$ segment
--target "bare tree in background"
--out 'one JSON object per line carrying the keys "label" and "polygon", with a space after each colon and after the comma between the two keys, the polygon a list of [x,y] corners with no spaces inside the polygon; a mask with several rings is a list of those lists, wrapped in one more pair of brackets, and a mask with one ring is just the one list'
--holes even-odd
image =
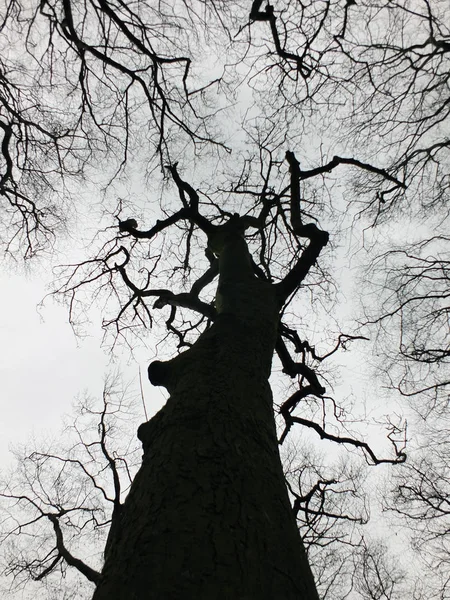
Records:
{"label": "bare tree in background", "polygon": [[[141,451],[132,434],[137,416],[135,396],[117,375],[111,375],[106,379],[101,402],[83,394],[76,402],[74,421],[68,421],[61,438],[30,442],[31,448],[16,448],[15,453],[16,463],[14,469],[4,475],[2,483],[2,515],[1,530],[3,575],[11,582],[9,587],[3,586],[2,592],[6,597],[27,587],[31,594],[46,592],[49,598],[87,598],[92,594],[91,587],[98,579],[102,553],[109,531],[111,518],[119,508],[127,492],[140,461]],[[36,581],[34,590],[29,583]]]}
{"label": "bare tree in background", "polygon": [[373,261],[367,275],[377,292],[377,303],[370,306],[370,295],[366,299],[365,333],[370,329],[376,333],[377,351],[383,361],[379,368],[379,376],[386,384],[389,390],[396,390],[403,401],[409,422],[409,461],[392,476],[388,483],[390,492],[384,502],[385,509],[398,517],[394,520],[410,529],[412,546],[416,555],[422,559],[422,573],[428,573],[427,585],[417,584],[414,598],[447,598],[450,591],[448,573],[450,564],[449,529],[449,477],[449,419],[448,406],[450,379],[450,327],[449,316],[450,280],[449,239],[440,225],[424,239],[420,230],[412,232],[413,242],[400,246],[395,243]]}
{"label": "bare tree in background", "polygon": [[396,474],[391,483],[391,493],[385,504],[386,509],[396,514],[400,523],[409,529],[413,548],[422,560],[423,574],[427,576],[429,584],[425,585],[422,577],[418,598],[447,598],[450,590],[449,572],[450,562],[449,533],[450,513],[449,499],[450,495],[448,424],[448,414],[436,426],[422,425],[422,445],[412,453],[408,464]]}
{"label": "bare tree in background", "polygon": [[[4,0],[2,14],[0,46],[2,52],[0,67],[0,130],[2,134],[0,192],[2,200],[3,228],[2,237],[3,249],[13,254],[21,251],[28,258],[48,247],[73,213],[72,203],[77,205],[77,197],[72,195],[76,182],[93,180],[97,186],[122,175],[130,158],[136,160],[136,148],[146,146],[147,170],[152,171],[158,164],[182,149],[189,154],[199,153],[205,145],[223,145],[214,129],[212,118],[218,109],[214,104],[209,105],[209,95],[215,96],[222,83],[221,74],[209,80],[204,66],[200,71],[197,63],[207,50],[209,38],[219,35],[226,38],[226,31],[215,26],[217,8],[204,2],[143,4],[137,5],[118,2],[98,2],[44,1],[39,3]],[[112,164],[105,180],[100,182],[99,169]]]}
{"label": "bare tree in background", "polygon": [[[273,61],[271,70],[284,93],[271,97],[279,113],[292,112],[294,105],[313,106],[320,88],[322,101],[334,108],[323,121],[328,132],[336,132],[333,143],[324,143],[324,151],[335,150],[337,143],[357,149],[360,160],[373,160],[403,181],[408,188],[405,195],[398,187],[378,191],[372,196],[360,197],[361,210],[371,212],[378,227],[366,240],[368,269],[361,289],[370,292],[361,294],[365,305],[362,334],[377,338],[376,352],[379,357],[378,375],[390,389],[399,393],[409,419],[411,462],[393,473],[392,498],[385,506],[403,515],[412,528],[414,549],[424,558],[422,569],[431,577],[409,592],[415,598],[445,598],[448,594],[448,512],[445,505],[448,492],[448,397],[450,381],[449,358],[450,339],[449,310],[450,285],[448,224],[450,127],[449,113],[450,33],[447,3],[424,0],[415,2],[347,2],[345,6],[331,2],[305,3],[299,11],[290,1],[278,4],[275,10],[262,2],[253,2],[253,17],[265,27],[271,43]],[[298,81],[305,81],[299,93]]]}

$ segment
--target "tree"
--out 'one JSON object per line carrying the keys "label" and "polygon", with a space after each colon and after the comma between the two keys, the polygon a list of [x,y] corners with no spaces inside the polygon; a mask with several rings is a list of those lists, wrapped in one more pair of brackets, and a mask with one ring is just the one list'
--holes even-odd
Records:
{"label": "tree", "polygon": [[421,559],[423,572],[429,574],[430,584],[420,589],[424,598],[446,598],[450,592],[448,573],[450,563],[449,540],[449,523],[450,517],[449,494],[449,468],[448,415],[442,411],[435,423],[433,418],[422,424],[420,437],[407,465],[392,477],[390,494],[386,497],[385,508],[398,516],[396,520],[409,528],[413,547]]}
{"label": "tree", "polygon": [[[122,200],[104,207],[116,220],[116,228],[100,235],[101,242],[91,256],[63,270],[57,291],[68,299],[74,322],[85,290],[94,285],[94,294],[111,299],[105,310],[105,325],[115,338],[129,340],[134,331],[153,324],[157,310],[169,311],[165,325],[187,351],[170,360],[150,364],[150,381],[167,388],[171,396],[165,408],[139,430],[145,459],[125,504],[117,507],[106,552],[106,562],[95,597],[129,597],[133,585],[137,597],[211,595],[210,584],[226,597],[317,597],[290,509],[279,460],[268,380],[274,349],[281,369],[296,382],[278,408],[284,422],[281,443],[296,423],[327,440],[362,450],[371,463],[404,461],[398,426],[389,425],[394,453],[383,459],[368,444],[349,432],[341,408],[325,388],[322,361],[361,336],[337,330],[322,353],[308,336],[297,301],[326,302],[332,294],[332,282],[322,255],[331,230],[333,241],[348,228],[359,236],[357,217],[370,219],[382,236],[398,217],[416,222],[430,207],[439,213],[448,192],[444,158],[449,144],[440,127],[448,114],[448,36],[444,6],[431,4],[326,2],[282,2],[275,7],[261,2],[161,2],[156,10],[144,3],[131,6],[103,1],[89,4],[43,3],[37,12],[9,2],[4,25],[10,40],[45,68],[25,67],[12,52],[1,69],[6,94],[2,105],[4,174],[1,189],[12,218],[7,245],[24,239],[26,257],[40,250],[61,218],[54,205],[36,208],[32,186],[57,192],[56,179],[80,175],[94,179],[90,166],[102,151],[113,164],[102,179],[110,193],[121,186],[132,157],[157,179],[154,164],[164,165],[160,210]],[[245,100],[244,134],[221,126],[233,113],[227,101],[233,91],[245,95],[245,81],[254,91],[254,105]],[[314,504],[332,484],[319,478],[307,492],[292,490],[295,509],[302,505],[308,518],[314,514]],[[402,346],[403,358],[446,361],[445,340],[437,357],[433,343],[423,352],[423,340],[413,334],[417,344]],[[379,323],[413,305],[407,284],[404,304],[367,320]],[[338,174],[342,180],[351,173],[355,181],[338,202]],[[234,135],[238,158],[231,166],[224,161]],[[208,64],[202,55],[206,47],[213,52],[222,71]],[[67,100],[69,111],[54,126],[58,104]],[[214,91],[223,90],[228,99],[210,104]],[[179,201],[167,200],[170,189],[178,191]],[[138,155],[143,147],[151,147],[145,158]],[[161,547],[172,559],[160,560]],[[364,574],[365,590],[374,579]],[[314,136],[326,134],[319,148]],[[445,318],[447,308],[439,305],[439,314]]]}
{"label": "tree", "polygon": [[[154,385],[164,385],[171,395],[166,405],[154,418],[140,427],[138,434],[144,449],[143,463],[125,503],[105,558],[105,565],[94,598],[125,597],[242,597],[316,597],[315,588],[290,508],[277,449],[278,444],[272,412],[272,400],[267,381],[276,344],[285,369],[303,376],[319,397],[326,392],[304,362],[295,363],[289,356],[281,334],[280,316],[316,261],[329,236],[313,223],[303,223],[299,187],[300,167],[293,153],[286,154],[291,174],[288,208],[283,208],[283,195],[267,192],[256,214],[226,215],[219,209],[217,216],[224,224],[214,224],[199,211],[199,195],[179,174],[175,165],[169,168],[180,195],[181,208],[149,230],[139,230],[134,222],[121,222],[121,230],[136,240],[153,238],[159,231],[176,223],[187,224],[187,232],[195,225],[209,241],[206,250],[211,264],[187,293],[177,294],[133,282],[129,274],[130,251],[123,245],[103,259],[116,271],[131,292],[130,302],[136,311],[146,297],[156,297],[156,308],[166,305],[187,307],[213,322],[190,348],[169,361],[150,363],[149,378]],[[270,219],[277,226],[276,210],[287,221],[286,233],[298,241],[299,257],[276,284],[268,266],[266,273],[254,269],[245,238],[246,230],[252,228],[263,237]],[[214,307],[201,301],[199,291],[218,273],[219,278]],[[288,428],[299,418],[291,414],[301,397],[304,387],[281,407]],[[302,239],[310,241],[303,250]]]}
{"label": "tree", "polygon": [[[220,140],[210,131],[211,119],[217,108],[208,109],[208,97],[221,83],[221,77],[201,83],[202,74],[193,63],[194,47],[205,48],[204,27],[208,21],[209,35],[217,34],[217,24],[207,19],[217,11],[217,6],[202,2],[131,6],[120,2],[74,3],[67,1],[45,1],[38,4],[5,0],[1,28],[1,90],[0,115],[2,174],[0,181],[3,221],[2,247],[5,252],[12,254],[19,252],[29,258],[46,250],[65,229],[80,201],[79,192],[73,197],[73,183],[94,179],[96,186],[106,186],[122,174],[135,150],[134,143],[146,145],[150,150],[145,168],[150,172],[168,156],[170,146],[188,147],[190,152],[199,152],[204,144],[221,145]],[[100,178],[99,167],[113,164],[104,181]]]}
{"label": "tree", "polygon": [[[293,152],[288,152],[289,184],[277,193],[267,180],[265,194],[256,194],[257,203],[243,215],[223,211],[217,203],[209,203],[209,218],[202,214],[199,194],[181,177],[175,165],[168,167],[180,197],[180,207],[147,230],[139,229],[134,219],[120,220],[117,235],[100,250],[98,257],[76,266],[59,292],[70,296],[74,308],[81,288],[91,283],[111,285],[117,298],[128,294],[116,319],[109,322],[120,332],[137,318],[142,322],[151,314],[145,299],[154,299],[153,308],[171,307],[167,326],[188,349],[169,361],[154,361],[148,369],[151,383],[165,386],[171,395],[164,408],[138,430],[144,450],[144,460],[125,502],[113,513],[111,531],[105,552],[105,564],[94,597],[150,597],[234,596],[239,597],[316,597],[316,591],[288,499],[277,448],[278,444],[268,381],[275,348],[284,370],[290,377],[300,376],[299,389],[279,407],[286,424],[281,442],[295,422],[306,425],[327,439],[361,448],[373,463],[404,461],[404,455],[397,447],[393,458],[379,459],[367,444],[351,437],[334,435],[313,421],[292,414],[302,398],[310,394],[325,402],[325,390],[306,360],[307,354],[321,360],[308,344],[302,344],[296,331],[283,322],[283,315],[299,287],[314,266],[329,237],[313,223],[303,223],[299,184],[302,172]],[[152,240],[163,230],[176,225],[188,242],[183,264],[197,252],[195,246],[207,242],[206,255],[210,264],[198,277],[195,270],[190,292],[175,293],[150,284],[161,276],[154,267],[151,279],[145,270],[132,270],[140,253],[149,254]],[[281,248],[273,247],[270,251],[280,258],[273,264],[263,256],[259,266],[252,259],[244,236],[250,227],[265,241],[269,223]],[[219,279],[214,304],[200,297],[200,293],[217,275]],[[191,325],[189,317],[183,317],[180,326],[175,319],[179,308],[199,314],[198,320]],[[286,341],[304,355],[300,362],[291,358]],[[187,336],[203,325],[204,330],[193,344]],[[341,336],[332,353],[350,336]],[[162,548],[172,558],[165,560],[160,554]],[[308,503],[310,499],[298,497],[298,502]],[[294,257],[288,254],[294,243]]]}
{"label": "tree", "polygon": [[417,598],[445,598],[448,594],[448,569],[450,558],[448,549],[449,515],[448,505],[449,481],[448,407],[449,365],[448,303],[449,285],[448,237],[438,228],[425,240],[421,231],[413,233],[413,242],[399,246],[395,245],[378,256],[371,266],[368,275],[382,292],[378,295],[379,302],[376,307],[366,308],[366,322],[378,332],[378,351],[384,358],[380,373],[389,388],[397,391],[404,400],[410,421],[409,459],[402,469],[392,474],[388,483],[388,493],[384,501],[384,508],[395,516],[395,521],[409,528],[412,546],[422,561],[422,571],[430,573],[427,587],[418,586],[416,590]]}
{"label": "tree", "polygon": [[21,593],[30,582],[44,586],[49,598],[86,598],[92,595],[92,585],[97,579],[103,550],[108,534],[111,516],[126,494],[141,457],[139,445],[129,430],[136,418],[138,410],[136,403],[139,399],[116,373],[106,377],[101,403],[84,393],[75,401],[74,418],[68,418],[61,437],[29,442],[30,446],[15,448],[16,464],[5,476],[1,486],[3,505],[1,529],[3,573],[12,583],[1,592],[7,597],[14,592]]}

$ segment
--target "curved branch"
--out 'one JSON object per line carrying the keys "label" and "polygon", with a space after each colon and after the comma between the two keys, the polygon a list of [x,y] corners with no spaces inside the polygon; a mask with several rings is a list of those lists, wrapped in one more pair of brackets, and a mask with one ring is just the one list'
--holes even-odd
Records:
{"label": "curved branch", "polygon": [[314,370],[307,366],[306,364],[294,361],[289,352],[282,338],[282,332],[278,336],[275,349],[283,365],[283,372],[287,374],[291,377],[295,377],[297,375],[301,375],[307,378],[310,383],[317,389],[319,395],[324,394],[326,390],[320,384],[316,374],[315,374]]}
{"label": "curved branch", "polygon": [[306,276],[311,268],[315,263],[324,246],[328,243],[329,235],[328,233],[319,229],[314,223],[304,224],[301,217],[301,203],[300,184],[301,172],[299,163],[293,152],[288,151],[286,154],[286,159],[289,164],[290,172],[291,176],[290,181],[290,214],[292,230],[296,236],[303,238],[308,238],[310,242],[308,246],[302,253],[298,260],[282,281],[275,285],[276,293],[281,306],[291,294],[295,291]]}
{"label": "curved branch", "polygon": [[367,171],[378,175],[393,183],[398,187],[405,189],[407,188],[406,184],[388,173],[385,169],[378,168],[368,163],[363,162],[353,158],[349,158],[334,156],[332,160],[326,164],[311,170],[303,171],[299,169],[300,178],[303,180],[325,173],[330,172],[339,165],[345,164],[355,166]]}
{"label": "curved branch", "polygon": [[165,291],[164,293],[160,294],[158,299],[157,299],[152,307],[160,309],[167,305],[175,307],[182,307],[190,309],[200,313],[201,314],[211,320],[215,319],[217,315],[216,309],[213,306],[202,301],[196,296],[191,293],[185,293],[175,294],[170,291]]}
{"label": "curved branch", "polygon": [[13,176],[13,163],[10,152],[9,145],[13,132],[12,126],[1,121],[0,122],[0,128],[3,129],[4,133],[3,139],[1,145],[1,153],[4,159],[6,164],[6,168],[5,173],[1,176],[0,181],[0,193],[4,193],[4,185],[8,180],[12,180]]}
{"label": "curved branch", "polygon": [[[181,178],[177,170],[177,162],[173,165],[166,166],[178,188],[179,194],[184,207],[188,212],[190,220],[193,222],[208,235],[216,228],[211,224],[209,220],[200,214],[198,209],[199,205],[199,198],[198,194],[190,184],[183,180]],[[189,196],[189,204],[186,199],[186,194]]]}
{"label": "curved branch", "polygon": [[53,560],[48,567],[47,567],[38,575],[32,578],[36,581],[40,581],[46,577],[49,573],[51,573],[60,560],[64,557],[58,552],[56,556]]}
{"label": "curved branch", "polygon": [[311,223],[297,228],[295,232],[298,236],[309,238],[310,242],[308,246],[302,253],[298,260],[287,274],[282,281],[274,285],[279,304],[282,305],[287,299],[298,287],[308,274],[311,268],[316,262],[322,250],[328,242],[329,236],[327,232],[320,230],[315,224]]}
{"label": "curved branch", "polygon": [[56,537],[56,543],[58,551],[64,560],[71,566],[75,568],[90,581],[96,584],[99,582],[100,577],[100,573],[96,571],[87,565],[81,560],[73,556],[64,545],[63,535],[57,515],[47,514],[48,519],[52,522]]}
{"label": "curved branch", "polygon": [[137,229],[137,222],[133,219],[128,219],[125,221],[119,221],[119,231],[127,233],[138,239],[151,239],[158,233],[170,226],[181,220],[189,219],[189,210],[185,207],[163,220],[157,220],[155,225],[147,231],[141,231]]}
{"label": "curved branch", "polygon": [[[294,346],[295,352],[302,353],[308,352],[315,361],[322,362],[337,352],[342,347],[345,351],[347,342],[358,340],[362,340],[369,341],[368,337],[360,335],[352,335],[343,333],[339,334],[338,339],[334,347],[325,354],[320,356],[316,352],[315,347],[310,345],[307,340],[301,340],[296,330],[287,327],[284,323],[280,323],[280,335],[290,341]],[[290,356],[286,348],[287,356],[285,365],[283,362],[284,372],[292,377],[294,377],[297,373],[291,367],[289,360]]]}
{"label": "curved branch", "polygon": [[113,478],[114,496],[113,505],[115,510],[121,506],[120,500],[121,490],[121,483],[115,460],[110,454],[106,446],[107,428],[105,424],[105,415],[106,417],[108,403],[106,397],[106,391],[103,389],[103,409],[101,412],[99,427],[100,438],[99,442],[102,453],[108,463]]}
{"label": "curved branch", "polygon": [[287,428],[292,426],[292,423],[298,423],[314,430],[320,435],[321,439],[326,439],[341,444],[348,444],[358,448],[362,448],[370,457],[375,465],[385,463],[394,464],[406,462],[406,454],[402,451],[400,451],[395,448],[396,455],[396,459],[379,459],[367,443],[353,438],[342,436],[336,436],[325,431],[325,429],[315,422],[295,416],[289,415],[287,418]]}
{"label": "curved branch", "polygon": [[277,18],[274,13],[274,9],[272,5],[268,3],[264,11],[261,11],[261,7],[263,0],[254,0],[250,12],[250,19],[253,21],[268,21],[270,26],[273,40],[277,54],[282,58],[286,60],[295,62],[297,69],[304,79],[310,76],[313,68],[306,66],[302,57],[296,54],[286,51],[282,46],[276,23]]}
{"label": "curved branch", "polygon": [[214,280],[214,279],[219,273],[219,262],[213,255],[211,265],[203,275],[197,280],[193,284],[190,291],[190,295],[198,297],[199,293],[210,283]]}

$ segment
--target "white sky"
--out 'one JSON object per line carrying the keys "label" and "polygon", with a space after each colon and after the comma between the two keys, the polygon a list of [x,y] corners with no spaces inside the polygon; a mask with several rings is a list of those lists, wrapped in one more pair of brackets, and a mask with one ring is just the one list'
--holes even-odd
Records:
{"label": "white sky", "polygon": [[52,429],[60,425],[62,415],[70,410],[72,398],[85,387],[95,387],[101,379],[108,359],[98,347],[98,341],[92,338],[78,344],[67,321],[67,314],[63,307],[52,306],[38,314],[37,305],[45,294],[43,282],[33,278],[2,273],[0,277],[0,287],[3,292],[0,296],[0,331],[2,342],[2,351],[0,357],[0,374],[2,382],[0,400],[2,419],[0,425],[0,460],[4,464],[7,459],[9,445],[14,442],[25,442],[33,430]]}
{"label": "white sky", "polygon": [[[90,337],[81,340],[76,338],[68,322],[67,308],[48,301],[45,307],[38,311],[37,306],[47,292],[43,278],[29,277],[2,272],[0,278],[0,332],[2,347],[0,354],[0,409],[2,417],[0,421],[0,466],[4,467],[10,460],[9,448],[11,444],[26,443],[34,432],[38,439],[43,432],[58,433],[62,426],[62,417],[71,412],[71,405],[75,396],[87,390],[93,395],[101,396],[104,378],[108,370],[119,368],[126,378],[139,380],[139,366],[137,362],[126,357],[112,365],[108,353],[100,347],[101,333],[99,325],[93,325]],[[149,416],[159,409],[163,400],[161,393],[150,386],[146,375],[147,361],[143,356],[138,358],[141,364],[143,387]]]}

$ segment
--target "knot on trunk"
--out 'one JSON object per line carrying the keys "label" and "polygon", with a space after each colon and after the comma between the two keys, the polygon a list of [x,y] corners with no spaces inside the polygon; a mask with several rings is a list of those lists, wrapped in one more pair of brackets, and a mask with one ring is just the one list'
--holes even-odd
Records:
{"label": "knot on trunk", "polygon": [[149,364],[148,371],[148,377],[151,384],[155,386],[163,386],[168,388],[169,380],[170,368],[168,363],[160,361],[155,361]]}

